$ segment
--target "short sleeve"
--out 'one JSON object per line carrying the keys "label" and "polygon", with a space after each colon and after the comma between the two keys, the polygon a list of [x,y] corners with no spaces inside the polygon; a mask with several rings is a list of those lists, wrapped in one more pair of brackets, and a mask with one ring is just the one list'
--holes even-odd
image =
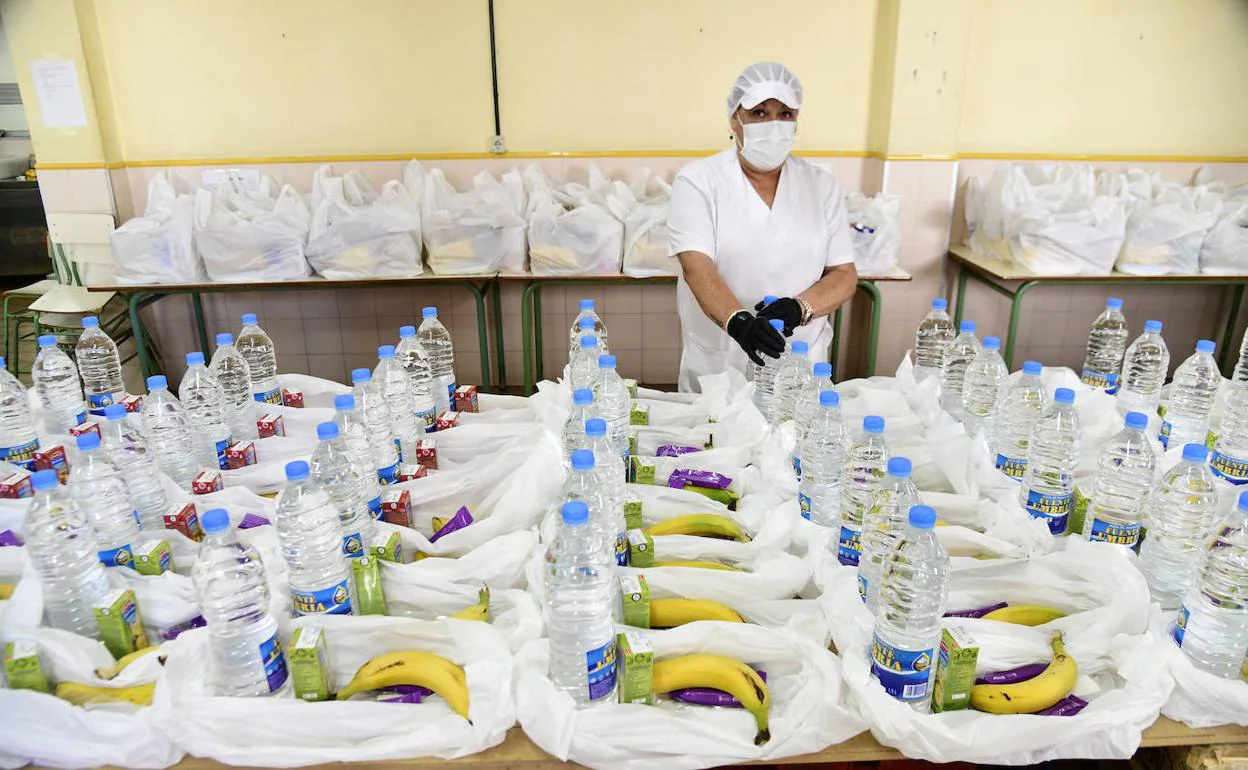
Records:
{"label": "short sleeve", "polygon": [[839,184],[833,181],[831,189],[825,198],[825,217],[829,231],[828,247],[824,262],[825,268],[852,263],[854,259],[854,250],[846,208]]}
{"label": "short sleeve", "polygon": [[713,261],[716,257],[714,215],[709,192],[683,172],[675,179],[670,199],[668,220],[669,240],[669,256],[673,258],[683,252],[699,252],[708,255]]}

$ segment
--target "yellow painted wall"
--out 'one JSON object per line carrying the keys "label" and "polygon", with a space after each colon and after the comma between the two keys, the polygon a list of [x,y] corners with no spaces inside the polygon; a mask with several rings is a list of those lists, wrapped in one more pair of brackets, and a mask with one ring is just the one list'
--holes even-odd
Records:
{"label": "yellow painted wall", "polygon": [[1248,1],[1231,0],[976,0],[968,58],[966,90],[959,141],[962,152],[1044,152],[1132,154],[1248,155]]}

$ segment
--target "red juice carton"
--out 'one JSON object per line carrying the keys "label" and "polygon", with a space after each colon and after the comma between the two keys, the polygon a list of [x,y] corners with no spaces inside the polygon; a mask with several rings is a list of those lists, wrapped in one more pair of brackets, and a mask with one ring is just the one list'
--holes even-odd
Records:
{"label": "red juice carton", "polygon": [[223,490],[223,481],[220,471],[212,470],[200,471],[192,480],[191,485],[191,490],[193,494],[209,494]]}
{"label": "red juice carton", "polygon": [[257,420],[257,429],[259,438],[267,438],[277,436],[286,437],[286,432],[282,415],[274,413],[266,413]]}
{"label": "red juice carton", "polygon": [[189,539],[198,542],[203,539],[203,532],[199,522],[197,512],[194,504],[190,502],[174,505],[164,516],[165,528],[177,531]]}
{"label": "red juice carton", "polygon": [[51,470],[55,471],[61,484],[67,483],[69,474],[69,467],[66,453],[63,445],[58,444],[34,451],[34,462],[35,470]]}
{"label": "red juice carton", "polygon": [[256,454],[254,442],[249,440],[245,441],[238,441],[228,446],[225,452],[226,461],[229,469],[240,469],[257,463]]}
{"label": "red juice carton", "polygon": [[74,437],[78,437],[90,433],[95,433],[98,437],[100,434],[100,428],[98,422],[89,420],[69,428],[68,433]]}
{"label": "red juice carton", "polygon": [[396,472],[396,480],[399,482],[409,481],[425,477],[428,471],[427,467],[420,465],[400,464]]}
{"label": "red juice carton", "polygon": [[127,413],[138,413],[142,411],[143,395],[127,395],[118,402],[124,406]]}
{"label": "red juice carton", "polygon": [[479,413],[478,394],[478,388],[474,385],[461,385],[454,390],[452,404],[456,412]]}
{"label": "red juice carton", "polygon": [[459,411],[444,411],[438,417],[435,423],[435,430],[442,431],[459,425]]}
{"label": "red juice carton", "polygon": [[412,509],[409,492],[405,490],[393,489],[382,490],[381,501],[381,516],[382,520],[395,525],[412,528]]}
{"label": "red juice carton", "polygon": [[33,488],[31,478],[32,474],[25,470],[19,469],[0,479],[0,497],[14,499],[33,497]]}
{"label": "red juice carton", "polygon": [[301,390],[290,388],[282,388],[282,402],[284,406],[292,408],[304,408],[304,396]]}
{"label": "red juice carton", "polygon": [[437,452],[436,443],[430,439],[418,439],[416,443],[416,464],[429,470],[437,470]]}

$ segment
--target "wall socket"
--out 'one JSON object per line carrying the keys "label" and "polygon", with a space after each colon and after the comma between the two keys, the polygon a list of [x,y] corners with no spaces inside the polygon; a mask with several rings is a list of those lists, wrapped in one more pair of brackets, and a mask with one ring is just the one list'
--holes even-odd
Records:
{"label": "wall socket", "polygon": [[491,137],[490,144],[490,153],[495,154],[504,154],[506,151],[504,139],[503,135],[495,135]]}

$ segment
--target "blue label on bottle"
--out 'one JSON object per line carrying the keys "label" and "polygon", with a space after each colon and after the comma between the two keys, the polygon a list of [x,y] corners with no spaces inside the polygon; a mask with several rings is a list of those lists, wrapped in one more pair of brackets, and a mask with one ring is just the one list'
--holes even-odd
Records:
{"label": "blue label on bottle", "polygon": [[418,425],[422,425],[425,433],[430,433],[435,432],[436,416],[436,407],[431,407],[427,410],[415,412],[415,418]]}
{"label": "blue label on bottle", "polygon": [[916,702],[924,700],[928,696],[929,680],[935,652],[935,647],[916,651],[898,649],[884,641],[877,634],[874,638],[872,646],[872,672],[890,696],[908,702]]}
{"label": "blue label on bottle", "polygon": [[627,532],[620,532],[617,536],[615,543],[615,558],[617,566],[628,566],[629,547],[627,535]]}
{"label": "blue label on bottle", "polygon": [[1027,458],[1014,458],[1008,457],[1002,454],[997,454],[995,464],[997,469],[1008,477],[1021,480],[1024,477],[1027,465]]}
{"label": "blue label on bottle", "polygon": [[1093,518],[1088,539],[1133,547],[1139,538],[1140,525],[1138,523],[1133,525],[1125,525],[1109,523],[1098,518]]}
{"label": "blue label on bottle", "polygon": [[860,572],[857,577],[858,591],[860,599],[865,605],[867,602],[867,598],[869,583],[865,577]]}
{"label": "blue label on bottle", "polygon": [[589,700],[595,700],[607,696],[614,692],[616,681],[616,644],[613,638],[603,646],[590,650],[586,654]]}
{"label": "blue label on bottle", "polygon": [[346,557],[353,558],[364,556],[365,550],[361,532],[354,532],[343,536],[343,552]]}
{"label": "blue label on bottle", "polygon": [[293,611],[297,615],[330,614],[351,614],[351,603],[347,579],[343,581],[318,591],[308,592],[291,591]]}
{"label": "blue label on bottle", "polygon": [[1173,426],[1170,422],[1163,420],[1159,432],[1158,438],[1163,447],[1168,449]]}
{"label": "blue label on bottle", "polygon": [[801,516],[807,520],[811,520],[811,510],[812,506],[810,496],[802,492],[799,492],[798,499]]}
{"label": "blue label on bottle", "polygon": [[794,455],[792,458],[792,467],[796,478],[800,480],[802,475],[801,470],[801,462],[800,457]]}
{"label": "blue label on bottle", "polygon": [[232,437],[227,436],[226,439],[216,442],[215,447],[219,469],[224,470],[228,470],[228,461],[226,457],[226,450],[232,442]]}
{"label": "blue label on bottle", "polygon": [[[454,401],[454,393],[458,386],[456,381],[452,380],[447,386],[447,395],[448,399],[452,404]],[[595,397],[598,395],[595,391]]]}
{"label": "blue label on bottle", "polygon": [[1026,509],[1031,516],[1045,520],[1052,534],[1060,534],[1065,531],[1067,520],[1073,506],[1073,493],[1061,495],[1047,495],[1034,491],[1028,491]]}
{"label": "blue label on bottle", "polygon": [[379,495],[368,502],[368,507],[371,519],[376,520],[381,519],[381,499]]}
{"label": "blue label on bottle", "polygon": [[91,413],[97,415],[103,415],[105,408],[117,402],[126,395],[123,389],[115,392],[94,394],[88,394],[86,397],[87,406]]}
{"label": "blue label on bottle", "polygon": [[35,471],[34,453],[40,448],[40,439],[36,438],[21,445],[12,447],[0,447],[0,460],[20,466],[29,471]]}
{"label": "blue label on bottle", "polygon": [[1216,450],[1210,456],[1210,468],[1214,474],[1233,484],[1240,485],[1248,483],[1248,460],[1237,459]]}
{"label": "blue label on bottle", "polygon": [[270,390],[253,392],[253,399],[258,402],[273,405],[281,405],[283,404],[280,388],[275,388]]}
{"label": "blue label on bottle", "polygon": [[1104,373],[1098,372],[1085,368],[1082,373],[1081,381],[1090,386],[1102,389],[1107,393],[1111,395],[1116,394],[1119,376],[1119,373]]}
{"label": "blue label on bottle", "polygon": [[1176,621],[1171,633],[1172,638],[1176,645],[1181,647],[1185,636],[1186,630],[1190,617],[1190,612],[1185,606],[1181,606],[1177,615]]}
{"label": "blue label on bottle", "polygon": [[258,647],[270,693],[275,692],[284,685],[288,677],[287,665],[280,642],[276,634]]}
{"label": "blue label on bottle", "polygon": [[132,546],[127,544],[114,549],[104,550],[98,551],[98,559],[107,567],[124,567],[135,568]]}
{"label": "blue label on bottle", "polygon": [[76,426],[85,423],[87,414],[85,410],[77,413],[73,418],[73,422]]}
{"label": "blue label on bottle", "polygon": [[398,438],[393,438],[393,443],[396,451],[398,455],[398,461],[400,464],[404,462],[403,451],[400,439]]}
{"label": "blue label on bottle", "polygon": [[840,530],[838,545],[838,561],[842,564],[853,566],[858,566],[861,554],[861,531],[843,525]]}
{"label": "blue label on bottle", "polygon": [[392,465],[378,469],[377,473],[379,481],[382,485],[389,485],[395,483],[397,479],[397,474],[398,462]]}

